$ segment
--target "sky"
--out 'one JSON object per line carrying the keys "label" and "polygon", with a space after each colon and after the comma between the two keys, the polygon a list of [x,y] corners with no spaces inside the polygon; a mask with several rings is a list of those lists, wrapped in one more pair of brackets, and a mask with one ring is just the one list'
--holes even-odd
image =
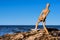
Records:
{"label": "sky", "polygon": [[[50,5],[49,9],[50,11],[46,19],[46,25],[60,25],[60,0],[0,0],[0,25],[35,25],[42,10],[45,9],[47,3],[51,4]],[[40,26],[42,23],[39,23]]]}

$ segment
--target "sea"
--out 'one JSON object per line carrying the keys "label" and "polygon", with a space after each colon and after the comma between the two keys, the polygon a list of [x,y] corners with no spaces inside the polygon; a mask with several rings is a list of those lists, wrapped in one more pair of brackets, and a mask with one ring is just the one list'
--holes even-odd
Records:
{"label": "sea", "polygon": [[[0,25],[0,36],[7,34],[11,34],[21,32],[26,32],[30,31],[30,30],[35,28],[35,25]],[[47,28],[56,28],[60,30],[60,25],[46,25]],[[38,29],[43,29],[43,27],[44,26],[40,25],[39,24]]]}

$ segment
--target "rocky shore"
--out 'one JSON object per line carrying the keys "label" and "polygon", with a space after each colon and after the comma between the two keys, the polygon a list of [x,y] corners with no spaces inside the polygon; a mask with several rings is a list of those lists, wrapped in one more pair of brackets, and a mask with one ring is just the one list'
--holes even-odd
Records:
{"label": "rocky shore", "polygon": [[36,31],[32,30],[28,32],[22,32],[11,34],[6,34],[2,36],[0,36],[0,40],[60,40],[60,30],[53,28],[47,28],[49,32],[49,34],[46,34],[44,30],[42,29]]}

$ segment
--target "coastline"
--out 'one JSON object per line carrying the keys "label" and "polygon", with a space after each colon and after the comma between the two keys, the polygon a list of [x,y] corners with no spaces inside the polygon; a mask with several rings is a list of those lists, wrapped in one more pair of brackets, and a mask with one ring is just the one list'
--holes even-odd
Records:
{"label": "coastline", "polygon": [[60,30],[52,28],[47,29],[50,30],[49,33],[49,35],[45,33],[44,29],[41,29],[36,31],[32,30],[27,32],[22,32],[10,34],[6,34],[2,36],[0,36],[0,40],[53,40],[57,39],[60,40]]}

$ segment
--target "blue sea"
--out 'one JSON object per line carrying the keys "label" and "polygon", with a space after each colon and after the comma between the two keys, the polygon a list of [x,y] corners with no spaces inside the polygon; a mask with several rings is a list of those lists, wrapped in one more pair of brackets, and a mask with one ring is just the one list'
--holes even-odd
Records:
{"label": "blue sea", "polygon": [[[20,32],[25,32],[30,31],[30,30],[35,28],[35,25],[0,25],[0,36],[1,36],[5,34],[10,34]],[[45,27],[50,28],[56,28],[60,30],[60,25],[48,25]],[[39,24],[38,29],[43,29],[43,27],[44,26],[40,25]]]}

